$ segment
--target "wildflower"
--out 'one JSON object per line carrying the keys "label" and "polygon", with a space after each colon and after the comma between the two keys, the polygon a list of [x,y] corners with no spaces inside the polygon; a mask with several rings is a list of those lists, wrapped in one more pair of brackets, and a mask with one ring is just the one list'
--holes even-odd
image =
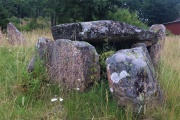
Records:
{"label": "wildflower", "polygon": [[79,88],[75,88],[75,90],[79,91],[81,89]]}
{"label": "wildflower", "polygon": [[60,102],[62,102],[64,100],[61,98],[59,98]]}
{"label": "wildflower", "polygon": [[22,105],[24,106],[25,101],[25,97],[23,95],[22,100]]}
{"label": "wildflower", "polygon": [[57,101],[57,98],[53,98],[52,97],[51,102],[53,102]]}

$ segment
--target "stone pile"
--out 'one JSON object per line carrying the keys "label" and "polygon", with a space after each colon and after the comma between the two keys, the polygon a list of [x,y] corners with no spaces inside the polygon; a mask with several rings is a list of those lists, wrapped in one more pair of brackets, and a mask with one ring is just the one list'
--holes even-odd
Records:
{"label": "stone pile", "polygon": [[51,81],[55,81],[70,89],[75,89],[83,91],[91,85],[92,85],[95,80],[99,79],[100,75],[99,64],[99,58],[97,53],[95,47],[91,46],[101,45],[104,43],[114,44],[116,48],[123,48],[123,44],[130,47],[125,49],[120,49],[113,55],[108,57],[106,61],[107,69],[107,73],[109,84],[110,90],[120,106],[126,106],[132,104],[135,111],[141,111],[145,105],[150,105],[155,101],[161,98],[161,94],[159,86],[156,78],[155,71],[155,66],[157,66],[160,58],[161,52],[163,49],[165,37],[165,27],[162,25],[154,25],[148,30],[144,30],[134,26],[124,23],[116,21],[106,20],[102,20],[100,21],[85,22],[77,23],[63,24],[55,26],[51,29],[54,41],[49,40],[45,38],[40,38],[37,43],[37,48],[38,52],[32,59],[27,70],[32,71],[33,69],[34,63],[37,56],[45,60],[49,76]]}

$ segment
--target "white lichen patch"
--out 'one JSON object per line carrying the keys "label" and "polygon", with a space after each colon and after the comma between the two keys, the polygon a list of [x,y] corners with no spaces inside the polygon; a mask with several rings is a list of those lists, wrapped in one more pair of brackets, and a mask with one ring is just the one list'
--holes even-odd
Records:
{"label": "white lichen patch", "polygon": [[115,58],[117,62],[125,61],[125,55],[118,53],[116,55],[115,53]]}
{"label": "white lichen patch", "polygon": [[135,31],[139,33],[140,32],[143,30],[135,29]]}
{"label": "white lichen patch", "polygon": [[128,74],[124,69],[123,72],[122,70],[119,74],[116,72],[112,73],[111,75],[111,79],[113,82],[114,83],[118,83],[119,81],[129,75]]}
{"label": "white lichen patch", "polygon": [[136,58],[134,60],[133,58],[132,64],[136,66],[136,68],[141,68],[146,66],[147,64],[145,61],[144,57],[146,56],[143,54],[143,52],[142,47],[139,47],[134,49]]}
{"label": "white lichen patch", "polygon": [[124,78],[129,75],[124,69],[123,71],[121,71],[120,75],[121,79]]}
{"label": "white lichen patch", "polygon": [[136,68],[141,68],[146,66],[147,64],[144,60],[140,59],[136,59],[132,61],[132,64],[136,66]]}
{"label": "white lichen patch", "polygon": [[115,72],[111,74],[111,79],[113,82],[114,83],[118,83],[120,79],[119,75]]}

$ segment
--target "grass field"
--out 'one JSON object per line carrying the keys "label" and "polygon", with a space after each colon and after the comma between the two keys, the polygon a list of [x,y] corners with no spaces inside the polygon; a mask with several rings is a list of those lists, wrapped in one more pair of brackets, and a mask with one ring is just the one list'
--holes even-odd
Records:
{"label": "grass field", "polygon": [[[26,47],[20,46],[14,46],[8,45],[6,37],[0,40],[0,120],[68,120],[132,120],[131,108],[126,109],[118,107],[115,101],[114,102],[110,93],[107,82],[102,82],[95,85],[87,92],[81,93],[78,91],[72,91],[72,92],[62,89],[60,86],[51,84],[51,86],[45,82],[47,78],[46,75],[46,69],[42,66],[41,62],[38,62],[34,71],[30,75],[27,71],[27,67],[28,63],[32,56],[35,52],[35,44],[38,38],[42,36],[52,38],[50,31],[46,30],[38,30],[31,32],[27,33],[23,33],[28,43]],[[166,39],[164,51],[162,57],[161,62],[157,71],[157,76],[165,97],[165,100],[162,106],[157,106],[147,111],[143,117],[148,119],[149,118],[156,120],[180,120],[180,72],[180,36],[170,36]],[[51,98],[62,98],[63,101],[57,100],[59,101],[51,102]]]}

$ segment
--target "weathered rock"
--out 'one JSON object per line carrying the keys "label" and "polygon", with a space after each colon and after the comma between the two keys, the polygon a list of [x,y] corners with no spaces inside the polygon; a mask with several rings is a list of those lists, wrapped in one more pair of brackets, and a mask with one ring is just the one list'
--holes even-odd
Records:
{"label": "weathered rock", "polygon": [[120,46],[121,44],[122,43],[128,43],[132,45],[133,44],[140,42],[142,42],[149,46],[157,42],[158,41],[156,33],[146,30],[141,29],[137,27],[124,23],[116,21],[106,20],[100,20],[102,21],[97,21],[85,22],[77,23],[63,24],[52,27],[52,29],[51,29],[54,40],[61,39],[69,39],[73,40],[86,41],[92,44],[108,42],[111,43],[119,43]]}
{"label": "weathered rock", "polygon": [[11,23],[10,22],[7,26],[7,30],[8,42],[13,45],[21,45],[26,43],[26,42],[21,32]]}
{"label": "weathered rock", "polygon": [[142,108],[147,105],[150,105],[155,101],[160,98],[160,92],[158,84],[156,78],[155,74],[155,70],[150,57],[146,48],[145,44],[138,44],[141,46],[130,49],[121,50],[117,52],[106,60],[108,77],[109,84],[110,90],[118,102],[119,105],[124,106],[133,105],[134,112],[138,112],[144,109]]}
{"label": "weathered rock", "polygon": [[166,29],[164,25],[160,24],[155,24],[157,25],[152,25],[150,28],[150,30],[158,34],[158,42],[154,44],[149,47],[149,52],[154,65],[155,66],[157,66],[159,62],[163,48],[164,48],[164,44],[166,36]]}
{"label": "weathered rock", "polygon": [[47,38],[41,37],[40,37],[37,42],[36,45],[36,47],[37,51],[36,49],[37,52],[31,59],[30,63],[28,65],[28,72],[32,72],[34,68],[34,65],[36,61],[36,59],[40,59],[45,61],[45,58],[48,57],[44,55],[46,55],[48,50],[48,46],[53,43],[53,41]]}
{"label": "weathered rock", "polygon": [[[66,87],[69,89],[74,89],[78,90],[83,91],[86,89],[93,83],[100,78],[99,57],[94,47],[88,43],[87,42],[73,41],[66,39],[61,39],[54,41],[49,41],[46,39],[39,39],[37,45],[36,45],[38,49],[38,53],[41,59],[45,58],[48,75],[51,81],[53,82],[57,82]],[[35,62],[29,62],[33,65],[29,65],[29,66],[33,66]],[[29,67],[29,71],[32,71],[32,67]],[[32,58],[32,61],[34,61],[34,58]]]}
{"label": "weathered rock", "polygon": [[71,41],[66,39],[62,39],[60,40],[56,40],[54,43],[52,54],[52,58],[49,66],[51,66],[49,70],[49,71],[51,74],[52,77],[53,75],[57,82],[59,82],[72,89],[73,88],[83,91],[91,84],[96,80],[98,80],[100,78],[99,57],[94,47],[88,43],[87,42]]}

